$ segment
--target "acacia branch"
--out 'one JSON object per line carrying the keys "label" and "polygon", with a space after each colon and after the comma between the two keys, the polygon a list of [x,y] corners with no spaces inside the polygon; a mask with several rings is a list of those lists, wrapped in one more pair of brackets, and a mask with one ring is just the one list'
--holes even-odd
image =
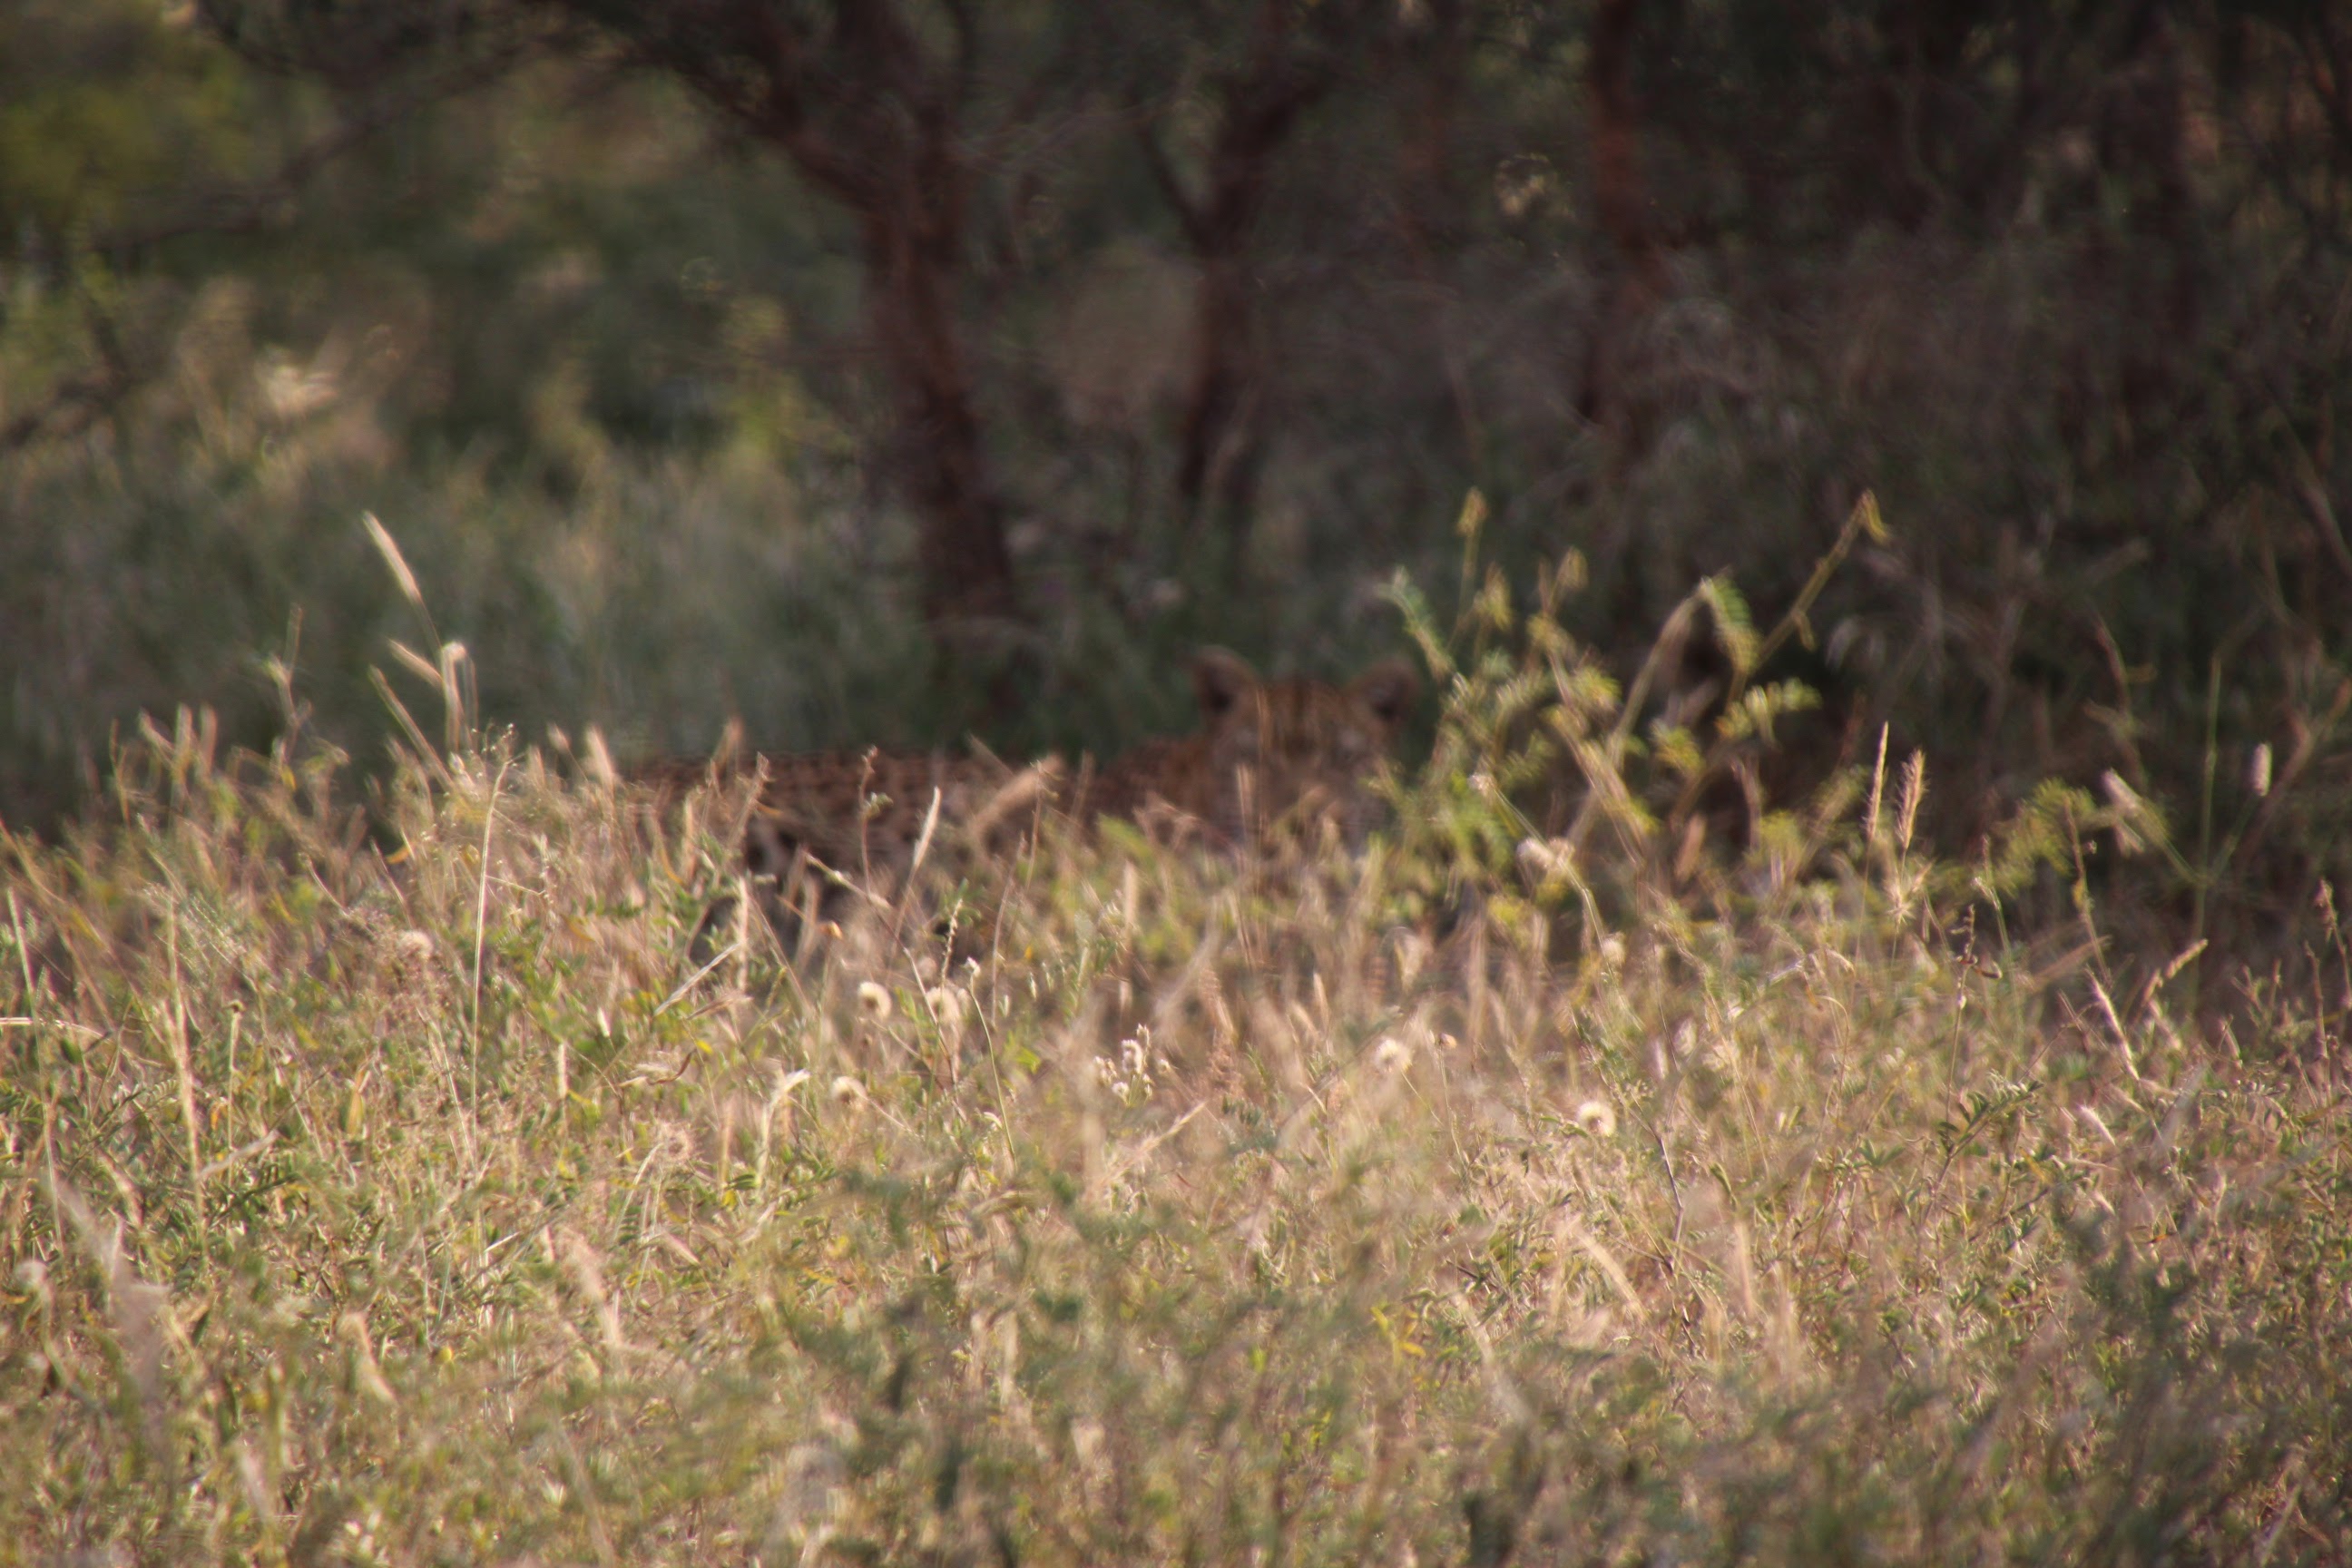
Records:
{"label": "acacia branch", "polygon": [[75,436],[104,416],[131,390],[131,383],[121,368],[110,365],[106,371],[73,377],[58,386],[41,406],[25,413],[0,428],[0,457],[5,457],[45,437]]}
{"label": "acacia branch", "polygon": [[[804,40],[778,10],[761,8],[754,25],[763,37],[757,56],[766,73],[759,105],[741,113],[742,120],[782,147],[805,178],[830,195],[856,211],[868,211],[881,197],[871,163],[813,123],[809,108],[809,72]],[[690,68],[682,60],[676,65],[683,72]]]}
{"label": "acacia branch", "polygon": [[2347,73],[2346,55],[2324,11],[2310,19],[2310,27],[2302,30],[2300,41],[2315,91],[2329,130],[2347,156],[2352,156],[2352,73]]}
{"label": "acacia branch", "polygon": [[216,190],[187,202],[171,216],[111,232],[90,242],[89,249],[109,254],[141,250],[197,234],[237,234],[257,230],[295,200],[320,173],[389,128],[433,105],[485,87],[509,73],[520,60],[520,46],[509,46],[449,75],[371,101],[293,153],[268,177]]}
{"label": "acacia branch", "polygon": [[976,79],[979,53],[978,26],[967,0],[943,0],[956,39],[952,69],[955,102],[960,107],[969,102],[972,87]]}
{"label": "acacia branch", "polygon": [[1150,176],[1175,215],[1188,242],[1197,251],[1209,247],[1204,218],[1199,205],[1184,188],[1153,128],[1149,122],[1139,125],[1136,133]]}
{"label": "acacia branch", "polygon": [[1631,82],[1637,0],[1602,0],[1593,25],[1588,70],[1596,211],[1638,287],[1652,302],[1666,292],[1666,279],[1640,164],[1640,128]]}

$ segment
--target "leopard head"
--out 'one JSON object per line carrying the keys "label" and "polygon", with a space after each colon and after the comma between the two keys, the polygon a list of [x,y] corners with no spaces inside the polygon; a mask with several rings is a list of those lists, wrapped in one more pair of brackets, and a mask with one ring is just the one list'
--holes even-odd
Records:
{"label": "leopard head", "polygon": [[1232,841],[1262,839],[1270,829],[1320,820],[1333,821],[1349,842],[1359,842],[1379,819],[1381,805],[1370,788],[1419,690],[1418,676],[1402,658],[1377,663],[1344,685],[1312,679],[1262,679],[1247,662],[1227,650],[1209,647],[1196,656],[1192,675],[1203,721],[1188,801],[1178,802]]}

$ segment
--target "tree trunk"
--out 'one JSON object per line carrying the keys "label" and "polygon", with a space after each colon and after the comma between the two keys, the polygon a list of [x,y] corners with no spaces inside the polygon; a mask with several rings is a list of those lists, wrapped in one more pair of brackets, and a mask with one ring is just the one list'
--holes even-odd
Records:
{"label": "tree trunk", "polygon": [[1213,507],[1238,533],[1248,514],[1250,462],[1237,447],[1249,439],[1241,415],[1244,399],[1256,380],[1259,361],[1246,267],[1234,244],[1200,254],[1194,312],[1192,375],[1181,418],[1178,490],[1186,516],[1197,526]]}
{"label": "tree trunk", "polygon": [[1653,303],[1664,293],[1665,276],[1639,160],[1639,126],[1632,88],[1632,57],[1638,0],[1601,0],[1591,41],[1588,81],[1593,154],[1596,211],[1627,269],[1627,280]]}
{"label": "tree trunk", "polygon": [[1298,37],[1297,16],[1289,0],[1271,0],[1261,9],[1250,62],[1224,91],[1223,113],[1208,155],[1207,190],[1197,197],[1187,193],[1155,140],[1147,132],[1143,142],[1153,174],[1181,223],[1199,270],[1194,318],[1194,362],[1181,423],[1177,483],[1181,505],[1196,527],[1213,510],[1234,530],[1237,556],[1251,500],[1250,436],[1244,418],[1260,378],[1262,358],[1250,292],[1247,245],[1271,184],[1275,157],[1302,112],[1329,88],[1329,73]]}
{"label": "tree trunk", "polygon": [[1613,437],[1621,461],[1628,460],[1646,441],[1637,413],[1623,395],[1632,339],[1666,293],[1666,275],[1640,165],[1638,120],[1630,80],[1637,0],[1601,0],[1592,26],[1587,79],[1596,212],[1617,253],[1622,271],[1590,342],[1580,413]]}
{"label": "tree trunk", "polygon": [[879,357],[890,381],[898,424],[892,462],[920,520],[921,605],[928,624],[953,639],[1018,616],[1019,605],[1006,534],[1006,509],[990,471],[967,353],[959,330],[955,298],[962,228],[962,176],[942,126],[926,124],[914,156],[865,215],[869,316]]}
{"label": "tree trunk", "polygon": [[724,113],[782,152],[806,180],[856,216],[864,245],[866,310],[896,418],[890,468],[919,521],[920,609],[936,637],[969,644],[969,633],[1017,617],[1020,607],[1006,535],[1006,509],[990,470],[958,309],[970,174],[960,150],[961,109],[977,41],[968,14],[951,6],[951,50],[935,49],[889,0],[837,5],[828,29],[761,0],[711,0],[698,13],[659,4],[632,13],[623,33],[682,76]]}

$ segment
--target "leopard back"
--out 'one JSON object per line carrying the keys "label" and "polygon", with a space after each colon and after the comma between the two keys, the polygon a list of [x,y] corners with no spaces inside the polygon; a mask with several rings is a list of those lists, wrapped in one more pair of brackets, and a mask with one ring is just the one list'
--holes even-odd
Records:
{"label": "leopard back", "polygon": [[[667,811],[702,788],[756,781],[740,831],[739,870],[748,879],[755,904],[790,952],[815,931],[848,924],[862,912],[889,912],[919,871],[961,875],[975,858],[1006,854],[1063,789],[1065,770],[1058,757],[1017,769],[989,754],[867,750],[764,755],[724,752],[713,761],[662,761],[631,769],[627,776]],[[707,913],[693,945],[698,960],[708,955],[738,908],[732,896],[721,896]]]}
{"label": "leopard back", "polygon": [[754,877],[784,879],[803,860],[814,859],[833,872],[896,884],[931,849],[989,854],[1056,796],[1063,770],[1058,757],[1019,769],[986,754],[876,751],[812,753],[762,759],[766,775],[745,829],[746,867]]}
{"label": "leopard back", "polygon": [[[811,931],[845,921],[860,910],[890,910],[923,866],[960,875],[977,858],[1002,858],[1053,808],[1072,809],[1083,823],[1115,816],[1230,848],[1262,844],[1280,834],[1332,828],[1357,843],[1379,819],[1381,805],[1372,787],[1419,684],[1401,659],[1375,665],[1343,685],[1310,679],[1263,679],[1237,655],[1212,648],[1199,655],[1192,670],[1202,723],[1192,734],[1143,742],[1075,789],[1056,756],[1020,768],[982,752],[960,753],[870,750],[756,756],[730,748],[710,762],[654,763],[630,774],[672,804],[700,785],[758,777],[741,837],[741,866],[768,920],[791,951]],[[733,906],[722,899],[697,937],[699,951]]]}

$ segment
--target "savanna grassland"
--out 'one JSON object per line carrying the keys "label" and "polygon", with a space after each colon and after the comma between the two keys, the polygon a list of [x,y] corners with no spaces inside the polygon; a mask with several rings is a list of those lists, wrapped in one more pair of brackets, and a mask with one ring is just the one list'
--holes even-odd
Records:
{"label": "savanna grassland", "polygon": [[[2085,867],[2162,832],[2145,805],[2046,789],[1964,862],[1937,858],[1915,834],[1931,776],[1882,749],[1727,847],[1673,830],[1679,787],[1801,698],[1750,691],[1701,731],[1632,733],[1624,689],[1548,615],[1566,570],[1527,608],[1499,584],[1475,623],[1439,638],[1409,587],[1400,596],[1447,692],[1433,758],[1397,783],[1395,827],[1360,857],[1295,843],[1234,860],[1045,819],[1032,851],[869,910],[798,966],[747,915],[706,960],[694,934],[728,876],[748,784],[715,784],[666,816],[600,763],[475,730],[449,654],[395,773],[362,803],[332,749],[290,736],[268,755],[226,755],[201,718],[148,729],[124,751],[105,810],[57,841],[9,840],[0,962],[1,1557],[23,1563],[2334,1563],[2352,1552],[2352,1256],[2341,1013],[2351,959],[2331,908],[2314,917],[2317,981],[2292,994],[2242,978],[2227,1006],[2196,1003],[2194,959],[2124,982]],[[1738,670],[1764,647],[1723,584],[1689,600]],[[1514,804],[1538,778],[1580,780],[1572,810],[1541,823]],[[2070,917],[2012,937],[2008,913],[2053,894]]]}
{"label": "savanna grassland", "polygon": [[[2345,1021],[2352,998],[2352,7],[2310,0],[11,0],[0,5],[0,1568],[187,1564],[2345,1564],[2352,1552],[2352,1179]],[[1108,760],[1191,722],[1182,671],[1209,645],[1272,675],[1328,677],[1411,652],[1423,681],[1369,845],[1291,833],[1237,855],[1041,811],[1020,854],[981,855],[947,819],[903,891],[850,863],[841,926],[786,952],[739,882],[747,779],[667,798],[623,782],[635,763],[869,746]]]}

